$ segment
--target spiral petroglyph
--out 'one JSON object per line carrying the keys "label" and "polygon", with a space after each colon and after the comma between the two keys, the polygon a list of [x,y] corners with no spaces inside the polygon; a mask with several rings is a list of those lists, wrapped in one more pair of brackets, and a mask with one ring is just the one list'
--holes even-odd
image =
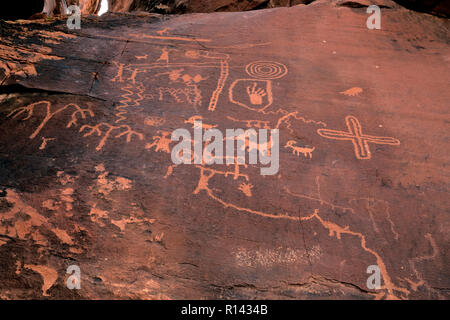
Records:
{"label": "spiral petroglyph", "polygon": [[278,79],[283,77],[287,74],[288,70],[286,66],[282,64],[277,62],[265,61],[258,61],[250,63],[246,66],[246,70],[247,74],[254,78],[267,80],[272,79]]}

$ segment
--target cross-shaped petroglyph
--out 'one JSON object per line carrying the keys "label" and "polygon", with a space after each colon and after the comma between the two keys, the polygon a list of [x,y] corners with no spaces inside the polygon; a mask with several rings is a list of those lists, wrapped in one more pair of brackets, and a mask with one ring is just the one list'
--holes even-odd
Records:
{"label": "cross-shaped petroglyph", "polygon": [[394,138],[388,137],[382,137],[366,135],[362,133],[362,127],[359,121],[356,117],[350,115],[345,118],[348,131],[340,131],[328,129],[318,129],[317,132],[319,135],[325,138],[337,140],[349,140],[353,142],[355,155],[358,159],[371,159],[371,152],[369,148],[368,142],[379,144],[396,145],[400,145],[400,141]]}

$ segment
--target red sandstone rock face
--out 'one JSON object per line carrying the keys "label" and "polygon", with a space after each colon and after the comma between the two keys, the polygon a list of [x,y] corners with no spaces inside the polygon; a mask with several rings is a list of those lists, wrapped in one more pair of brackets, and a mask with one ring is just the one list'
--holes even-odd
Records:
{"label": "red sandstone rock face", "polygon": [[[449,21],[407,10],[383,2],[381,30],[367,30],[365,8],[351,8],[321,0],[310,5],[240,13],[199,14],[167,17],[158,15],[111,14],[101,18],[83,17],[81,31],[68,31],[64,20],[30,24],[0,22],[0,98],[0,298],[140,298],[145,299],[222,298],[449,299],[449,198],[448,145]],[[260,165],[173,165],[170,153],[175,144],[169,137],[176,128],[192,129],[194,119],[202,119],[205,128],[276,128],[280,130],[280,170],[275,176],[260,176]],[[72,264],[81,268],[81,290],[68,290],[66,269]],[[379,265],[383,287],[377,291],[366,287],[369,265]]]}

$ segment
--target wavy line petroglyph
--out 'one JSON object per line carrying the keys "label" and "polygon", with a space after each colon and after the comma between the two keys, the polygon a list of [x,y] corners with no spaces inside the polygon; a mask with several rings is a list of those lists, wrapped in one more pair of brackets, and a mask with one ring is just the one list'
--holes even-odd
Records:
{"label": "wavy line petroglyph", "polygon": [[319,125],[325,127],[328,125],[325,122],[308,119],[304,117],[299,115],[297,111],[293,112],[288,112],[282,109],[279,109],[278,111],[273,114],[275,114],[279,113],[284,114],[283,116],[279,118],[275,127],[276,128],[281,128],[281,125],[284,123],[291,134],[295,131],[292,129],[291,118],[297,120],[304,122],[306,124],[312,124]]}
{"label": "wavy line petroglyph", "polygon": [[[219,68],[217,82],[209,100],[208,111],[216,111],[220,96],[225,87],[230,71],[228,55],[190,50],[185,52],[185,57],[196,62],[177,62],[168,49],[164,48],[157,61],[143,64],[125,64],[113,61],[117,73],[110,81],[120,83],[122,92],[119,103],[115,108],[116,114],[115,125],[104,122],[82,125],[79,131],[84,138],[100,137],[95,149],[100,152],[106,144],[124,136],[126,144],[134,140],[143,141],[142,146],[145,150],[170,154],[171,132],[162,128],[149,128],[163,126],[167,120],[163,117],[148,115],[143,123],[149,131],[159,129],[148,141],[143,133],[134,130],[130,125],[117,123],[127,120],[131,113],[130,107],[142,106],[146,98],[159,97],[159,101],[166,99],[182,104],[190,104],[201,108],[201,85],[211,74],[192,72],[193,68]],[[213,187],[213,177],[220,176],[233,179],[241,199],[253,198],[260,187],[250,176],[250,171],[246,165],[240,165],[235,161],[234,167],[221,170],[201,165],[194,166],[198,171],[198,179],[193,194],[207,197],[226,209],[267,219],[277,219],[295,222],[316,221],[328,232],[329,236],[341,240],[345,236],[356,238],[362,250],[373,256],[382,273],[384,284],[382,291],[377,297],[397,298],[407,296],[410,291],[396,286],[390,276],[384,261],[379,253],[367,245],[366,240],[367,234],[355,231],[350,225],[340,225],[324,218],[320,213],[323,208],[358,214],[355,207],[337,205],[321,196],[319,175],[315,180],[317,190],[310,194],[304,194],[291,191],[288,187],[282,187],[283,194],[314,203],[313,209],[309,212],[298,215],[291,212],[270,212],[265,209],[260,210],[230,202]],[[292,135],[297,134],[293,122],[298,120],[302,124],[327,127],[325,122],[305,118],[296,111],[289,111],[280,108],[275,111],[267,111],[273,104],[273,81],[280,79],[288,73],[287,67],[279,62],[251,62],[245,68],[248,78],[235,79],[229,86],[229,101],[256,113],[260,119],[239,119],[225,114],[226,118],[249,128],[284,129]],[[346,116],[347,131],[340,131],[321,128],[316,130],[318,134],[327,139],[352,141],[357,159],[370,159],[371,155],[368,143],[395,145],[399,145],[400,141],[394,138],[363,135],[361,124],[356,117]],[[68,104],[53,112],[49,101],[40,101],[25,107],[15,109],[8,116],[16,118],[25,114],[24,120],[29,120],[38,105],[44,107],[46,115],[36,130],[30,135],[30,139],[34,139],[54,116],[70,107],[76,108],[67,127],[76,126],[78,121],[95,115],[89,108],[83,109],[74,104]],[[303,163],[311,163],[316,147],[299,146],[297,140],[288,140],[284,146],[297,156],[303,156]],[[150,76],[167,81],[167,85],[155,86],[151,94],[143,83],[143,76]],[[107,217],[108,212],[93,205],[89,214],[92,221],[100,224]],[[141,222],[131,217],[110,221],[123,232],[127,224]],[[376,209],[373,203],[366,202],[375,233],[380,230],[375,220]],[[156,36],[148,36],[152,39],[183,41],[191,42],[195,39],[188,40],[166,35],[167,30]],[[203,115],[197,114],[185,117],[183,123],[193,126],[196,120],[203,120]],[[391,224],[391,230],[397,240],[399,236],[395,230],[387,202],[385,215]],[[208,123],[201,122],[204,130],[217,128],[219,124],[208,118]],[[173,175],[176,165],[168,165],[164,180]],[[42,137],[41,151],[53,139]],[[57,208],[58,204],[46,202],[46,209],[51,210]],[[246,142],[245,147],[250,150],[260,147]],[[97,179],[107,179],[107,174],[103,170]],[[146,71],[155,69],[162,72],[155,74]],[[130,181],[122,181],[124,188],[130,185]],[[105,190],[98,187],[100,193],[107,194],[109,189]],[[420,280],[417,270],[413,267],[416,277]],[[146,54],[144,63],[150,60]],[[418,281],[416,287],[423,283]],[[264,117],[272,116],[270,120]],[[269,141],[266,149],[269,150]]]}
{"label": "wavy line petroglyph", "polygon": [[[223,200],[214,194],[213,190],[209,186],[209,180],[217,174],[226,176],[232,174],[232,172],[221,171],[207,168],[201,166],[197,166],[200,170],[200,176],[197,187],[193,193],[197,194],[203,191],[212,199],[219,203],[225,208],[230,208],[244,213],[257,215],[263,217],[273,219],[284,219],[294,221],[309,221],[315,219],[328,231],[330,237],[335,236],[340,241],[342,234],[353,236],[358,238],[362,249],[375,257],[376,263],[379,267],[384,281],[384,285],[381,289],[386,291],[375,295],[379,299],[385,297],[388,299],[398,299],[397,293],[407,295],[410,293],[407,289],[396,286],[391,279],[384,261],[378,253],[366,245],[366,236],[359,232],[352,231],[349,226],[342,227],[332,222],[323,219],[319,214],[319,209],[315,209],[314,212],[306,216],[293,216],[286,213],[271,213],[255,210],[237,205]],[[242,175],[247,181],[249,176]]]}
{"label": "wavy line petroglyph", "polygon": [[[121,95],[122,99],[120,103],[116,108],[117,113],[116,114],[117,118],[116,123],[126,120],[127,108],[134,106],[140,106],[142,100],[144,100],[144,93],[145,89],[144,85],[141,83],[136,86],[130,84],[125,86],[120,89],[126,92]],[[133,94],[138,98],[132,99]]]}

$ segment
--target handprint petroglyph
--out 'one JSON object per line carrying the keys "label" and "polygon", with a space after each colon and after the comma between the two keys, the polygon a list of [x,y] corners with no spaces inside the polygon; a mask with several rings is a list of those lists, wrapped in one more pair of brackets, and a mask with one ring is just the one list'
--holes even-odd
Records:
{"label": "handprint petroglyph", "polygon": [[255,105],[261,105],[263,102],[263,96],[264,98],[267,94],[265,90],[261,88],[257,88],[257,84],[256,82],[252,85],[254,86],[250,88],[250,86],[247,87],[247,93],[249,97],[252,104]]}

